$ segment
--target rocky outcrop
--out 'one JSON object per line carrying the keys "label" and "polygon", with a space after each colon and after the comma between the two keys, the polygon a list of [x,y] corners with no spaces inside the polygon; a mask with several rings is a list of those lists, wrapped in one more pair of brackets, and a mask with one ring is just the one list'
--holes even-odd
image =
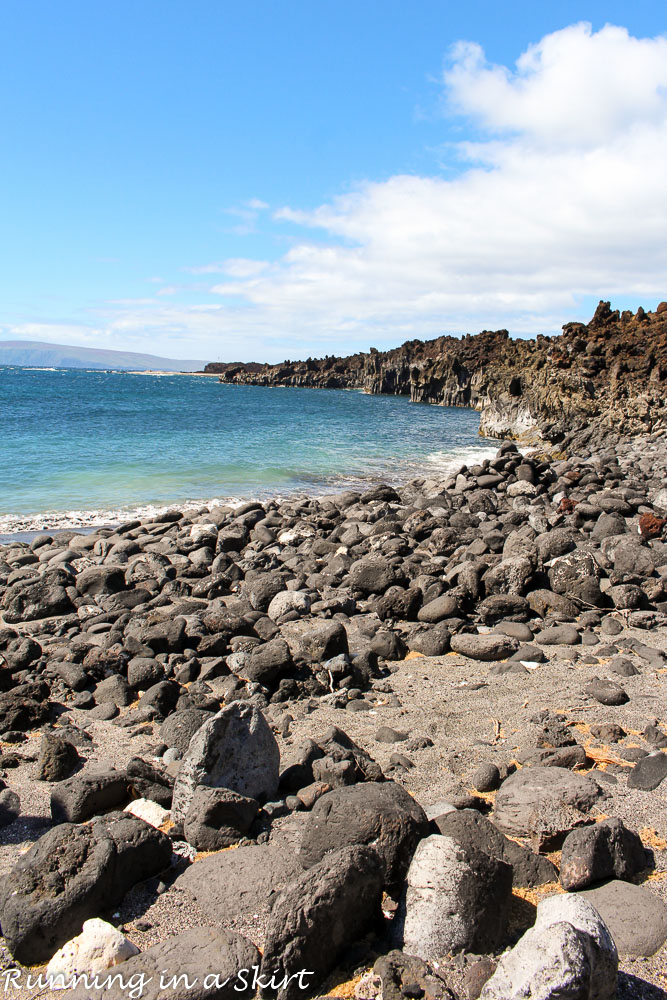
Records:
{"label": "rocky outcrop", "polygon": [[506,330],[488,331],[459,338],[445,336],[429,341],[412,340],[391,351],[362,353],[343,358],[329,357],[262,367],[259,371],[251,371],[249,366],[236,366],[220,373],[221,381],[234,384],[328,388],[356,388],[372,394],[409,395],[412,401],[475,408],[481,412],[480,433],[491,437],[506,437],[530,443],[542,442],[564,446],[598,445],[611,431],[615,434],[664,433],[667,429],[667,411],[664,388],[667,377],[667,301],[660,304],[655,312],[612,311],[609,303],[601,301],[590,324],[567,323],[560,336],[512,340]]}

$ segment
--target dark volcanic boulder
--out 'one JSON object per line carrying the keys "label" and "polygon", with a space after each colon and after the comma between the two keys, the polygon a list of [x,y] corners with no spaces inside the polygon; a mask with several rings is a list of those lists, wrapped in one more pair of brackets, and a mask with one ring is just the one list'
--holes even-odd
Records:
{"label": "dark volcanic boulder", "polygon": [[507,659],[519,648],[519,641],[510,636],[489,634],[482,635],[465,633],[460,633],[453,636],[451,640],[451,647],[453,651],[473,659],[486,661]]}
{"label": "dark volcanic boulder", "polygon": [[172,806],[172,819],[176,822],[184,822],[196,787],[201,784],[210,787],[223,787],[261,801],[271,797],[278,785],[280,755],[276,740],[262,713],[255,706],[235,700],[202,725],[190,742],[175,783]]}
{"label": "dark volcanic boulder", "polygon": [[141,632],[141,641],[150,648],[154,654],[165,653],[175,653],[182,652],[185,645],[185,622],[181,617],[171,621],[167,621],[149,626]]}
{"label": "dark volcanic boulder", "polygon": [[392,782],[359,784],[338,788],[319,798],[309,816],[304,831],[298,858],[306,869],[316,864],[329,852],[353,844],[369,844],[378,852],[383,864],[384,879],[388,885],[398,884],[406,872],[416,845],[428,830],[428,821],[422,808],[401,786]]}
{"label": "dark volcanic boulder", "polygon": [[80,594],[87,596],[104,596],[114,594],[126,588],[124,567],[111,565],[91,566],[81,571],[76,578],[76,587]]}
{"label": "dark volcanic boulder", "polygon": [[594,882],[609,878],[628,879],[646,867],[646,858],[642,842],[638,834],[626,828],[620,819],[612,818],[584,828],[573,830],[565,839],[562,850],[560,876],[563,887],[569,891],[575,891],[586,887]]}
{"label": "dark volcanic boulder", "polygon": [[247,833],[259,810],[259,805],[256,800],[224,788],[210,788],[200,784],[196,788],[184,821],[184,834],[186,841],[200,851],[217,851],[236,843]]}
{"label": "dark volcanic boulder", "polygon": [[[351,846],[335,851],[293,881],[278,897],[273,907],[267,930],[261,969],[262,976],[274,976],[275,984],[295,976],[277,994],[281,1000],[318,993],[317,988],[347,948],[356,943],[381,920],[380,906],[383,880],[383,864],[374,850],[363,846]],[[299,979],[298,974],[302,969],[311,974]]]}
{"label": "dark volcanic boulder", "polygon": [[629,699],[627,693],[622,687],[611,680],[600,678],[596,676],[591,681],[585,688],[585,692],[601,704],[609,706],[618,706],[627,703]]}
{"label": "dark volcanic boulder", "polygon": [[380,555],[370,555],[358,560],[351,565],[348,577],[348,584],[353,590],[357,590],[367,594],[382,594],[393,584],[401,582],[390,562]]}
{"label": "dark volcanic boulder", "polygon": [[292,659],[288,644],[282,638],[275,638],[256,647],[252,651],[246,659],[241,672],[246,679],[266,685],[277,679],[289,670],[292,665]]}
{"label": "dark volcanic boulder", "polygon": [[467,851],[478,851],[499,859],[512,866],[513,872],[513,885],[519,887],[531,887],[554,881],[557,876],[556,868],[547,858],[537,854],[505,836],[487,819],[474,809],[464,809],[449,812],[435,819],[435,823],[442,834],[456,840]]}
{"label": "dark volcanic boulder", "polygon": [[47,685],[43,683],[27,683],[16,686],[10,691],[0,695],[0,733],[12,730],[29,730],[47,720],[49,716],[48,696],[49,692]]}
{"label": "dark volcanic boulder", "polygon": [[321,663],[341,654],[348,654],[349,650],[347,634],[343,624],[338,621],[327,621],[327,622],[309,625],[292,636],[291,632],[287,638],[294,661],[303,662],[308,664]]}
{"label": "dark volcanic boulder", "polygon": [[423,605],[417,616],[419,621],[430,624],[437,624],[443,620],[457,615],[459,610],[457,598],[451,594],[445,594]]}
{"label": "dark volcanic boulder", "polygon": [[602,602],[599,584],[600,570],[595,560],[591,554],[579,548],[554,560],[548,572],[548,576],[552,589],[555,593],[573,600],[581,600],[589,604],[599,606]]}
{"label": "dark volcanic boulder", "polygon": [[65,588],[74,583],[72,576],[64,570],[54,570],[46,573],[39,579],[26,582],[19,581],[7,588],[0,605],[5,621],[10,624],[42,619],[48,617],[70,614],[74,609]]}
{"label": "dark volcanic boulder", "polygon": [[407,646],[410,651],[421,653],[425,656],[438,656],[448,652],[450,648],[451,634],[449,629],[442,623],[432,626],[425,626],[416,628],[407,636]]}
{"label": "dark volcanic boulder", "polygon": [[69,777],[79,764],[81,759],[74,745],[63,737],[54,732],[45,732],[42,737],[39,757],[37,767],[37,776],[39,780],[48,781],[60,781]]}
{"label": "dark volcanic boulder", "polygon": [[168,771],[139,757],[134,757],[127,764],[127,781],[131,791],[138,797],[154,801],[165,808],[170,808],[172,799],[174,779]]}
{"label": "dark volcanic boulder", "polygon": [[129,791],[126,771],[117,771],[114,767],[91,768],[57,784],[51,792],[51,815],[55,823],[66,822],[73,823],[82,822],[96,815],[125,803],[129,797]]}
{"label": "dark volcanic boulder", "polygon": [[163,722],[160,728],[160,737],[167,747],[179,749],[183,754],[187,751],[191,739],[203,724],[212,717],[212,713],[199,709],[191,708],[176,711]]}
{"label": "dark volcanic boulder", "polygon": [[14,822],[20,814],[20,798],[18,794],[11,789],[4,787],[4,782],[0,782],[0,821],[0,828],[7,826]]}
{"label": "dark volcanic boulder", "polygon": [[112,814],[89,825],[62,824],[43,835],[4,878],[0,893],[0,922],[5,939],[13,956],[23,963],[30,965],[48,961],[59,947],[80,932],[84,921],[117,904],[134,884],[163,870],[170,863],[171,843],[168,837],[136,817],[125,814]]}
{"label": "dark volcanic boulder", "polygon": [[528,767],[516,772],[504,781],[496,796],[494,822],[503,831],[513,836],[547,835],[568,832],[576,826],[590,821],[590,811],[602,794],[599,786],[587,776],[579,775],[560,767]]}
{"label": "dark volcanic boulder", "polygon": [[221,913],[236,918],[247,915],[267,913],[277,893],[283,889],[296,877],[302,874],[303,870],[289,847],[272,840],[268,843],[243,845],[232,851],[218,851],[188,867],[176,880],[175,887],[192,895],[203,913],[212,921],[219,920]]}
{"label": "dark volcanic boulder", "polygon": [[658,787],[667,776],[667,755],[658,750],[640,759],[635,765],[628,778],[628,787],[651,791]]}

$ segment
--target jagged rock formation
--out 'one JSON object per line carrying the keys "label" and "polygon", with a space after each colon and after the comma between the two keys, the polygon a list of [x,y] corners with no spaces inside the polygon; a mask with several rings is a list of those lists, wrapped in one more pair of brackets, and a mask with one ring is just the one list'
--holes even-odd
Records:
{"label": "jagged rock formation", "polygon": [[251,373],[259,372],[263,370],[265,365],[255,362],[248,363],[238,362],[210,362],[204,366],[203,371],[207,374],[220,374],[234,372],[241,370]]}
{"label": "jagged rock formation", "polygon": [[374,349],[344,358],[334,357],[264,366],[258,371],[250,371],[250,366],[236,366],[221,373],[221,381],[236,384],[330,388],[359,388],[374,394],[409,395],[412,401],[475,408],[481,412],[480,433],[487,436],[512,438],[528,443],[595,446],[610,434],[667,433],[667,405],[664,398],[667,379],[667,302],[662,302],[655,312],[611,311],[610,303],[601,301],[590,324],[567,323],[559,337],[538,336],[535,340],[512,340],[506,330],[488,331],[459,338],[445,336],[429,341],[412,340],[384,353]]}

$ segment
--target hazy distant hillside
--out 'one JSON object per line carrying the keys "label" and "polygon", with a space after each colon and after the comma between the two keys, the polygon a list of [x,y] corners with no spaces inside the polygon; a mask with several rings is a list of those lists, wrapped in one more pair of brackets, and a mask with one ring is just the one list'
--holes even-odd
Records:
{"label": "hazy distant hillside", "polygon": [[205,364],[204,360],[180,360],[140,353],[79,347],[46,343],[42,342],[13,340],[14,341],[0,341],[0,365],[108,369],[190,371],[203,370]]}

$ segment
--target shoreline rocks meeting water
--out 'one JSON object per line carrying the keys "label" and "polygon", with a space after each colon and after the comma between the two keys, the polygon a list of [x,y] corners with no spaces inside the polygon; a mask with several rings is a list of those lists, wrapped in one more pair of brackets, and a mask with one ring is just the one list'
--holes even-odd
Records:
{"label": "shoreline rocks meeting water", "polygon": [[[0,801],[2,970],[17,972],[17,1000],[28,1000],[20,976],[34,967],[68,976],[98,970],[145,978],[144,997],[174,995],[159,982],[161,970],[192,975],[191,997],[262,996],[512,1000],[522,998],[664,998],[667,987],[667,504],[665,444],[656,434],[622,438],[607,432],[596,445],[557,455],[543,447],[523,455],[510,440],[491,458],[447,476],[330,495],[166,513],[84,535],[71,532],[0,546]],[[74,996],[128,996],[118,984],[114,991],[78,986]],[[234,976],[250,968],[252,981],[235,991]]]}

